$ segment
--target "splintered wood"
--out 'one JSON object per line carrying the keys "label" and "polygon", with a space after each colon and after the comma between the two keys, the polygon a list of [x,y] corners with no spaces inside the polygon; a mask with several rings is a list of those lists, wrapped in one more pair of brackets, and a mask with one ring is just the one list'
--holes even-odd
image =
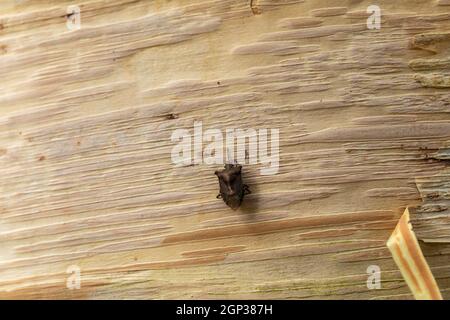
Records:
{"label": "splintered wood", "polygon": [[[0,0],[0,298],[45,299],[98,299],[121,298],[156,299],[414,299],[385,244],[406,207],[421,206],[410,217],[423,252],[445,299],[450,298],[450,198],[449,169],[450,113],[449,106],[450,6],[448,0],[253,0]],[[252,162],[252,151],[243,165],[242,179],[252,190],[235,212],[217,198],[218,180],[214,173],[224,165],[192,161],[176,167],[171,156],[175,143],[170,139],[176,130],[186,130],[195,141],[194,124],[201,121],[204,141],[209,128],[225,134],[226,129],[267,131],[267,154],[272,154],[271,132],[278,132],[279,162],[274,174],[261,174],[271,166]],[[380,271],[379,287],[367,287],[370,267]],[[201,159],[208,145],[193,149],[190,160]],[[68,282],[79,274],[82,282]]]}
{"label": "splintered wood", "polygon": [[425,300],[438,300],[442,299],[440,291],[422,252],[418,241],[413,231],[410,221],[410,214],[407,208],[398,223],[393,233],[389,239],[387,245],[394,259],[411,291],[416,299]]}

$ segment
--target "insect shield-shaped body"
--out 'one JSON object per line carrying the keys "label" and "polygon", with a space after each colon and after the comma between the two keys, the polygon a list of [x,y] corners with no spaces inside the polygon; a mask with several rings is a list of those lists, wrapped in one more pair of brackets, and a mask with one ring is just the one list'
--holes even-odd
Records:
{"label": "insect shield-shaped body", "polygon": [[220,192],[217,196],[217,198],[222,198],[227,205],[235,211],[241,204],[243,200],[245,194],[251,193],[247,185],[243,184],[241,174],[242,166],[237,164],[236,165],[230,164],[225,164],[225,169],[219,171],[215,171],[215,173],[218,177],[219,180]]}

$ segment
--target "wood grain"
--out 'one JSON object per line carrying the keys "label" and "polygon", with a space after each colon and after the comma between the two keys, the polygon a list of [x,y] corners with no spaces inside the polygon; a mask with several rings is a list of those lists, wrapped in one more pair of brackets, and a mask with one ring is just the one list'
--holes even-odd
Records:
{"label": "wood grain", "polygon": [[[382,11],[381,30],[369,30],[366,25],[368,1],[208,0],[192,1],[80,0],[81,30],[69,31],[66,26],[66,8],[72,1],[5,0],[0,3],[0,242],[0,298],[49,299],[96,299],[227,298],[412,299],[411,295],[386,246],[386,242],[406,206],[419,206],[411,215],[423,251],[445,299],[450,297],[450,232],[448,167],[450,132],[449,98],[450,8],[448,1],[377,1]],[[171,161],[172,131],[184,128],[193,131],[194,121],[202,121],[204,129],[213,128],[280,128],[280,167],[277,175],[260,176],[261,165],[244,165],[244,180],[253,190],[236,213],[217,200],[217,165],[174,166]],[[382,289],[369,290],[366,285],[368,265],[380,266]],[[81,290],[67,289],[67,268],[73,264],[81,268]]]}
{"label": "wood grain", "polygon": [[424,257],[419,244],[412,227],[409,210],[406,208],[391,236],[387,241],[387,245],[393,257],[412,293],[417,300],[443,300],[442,296],[432,273]]}

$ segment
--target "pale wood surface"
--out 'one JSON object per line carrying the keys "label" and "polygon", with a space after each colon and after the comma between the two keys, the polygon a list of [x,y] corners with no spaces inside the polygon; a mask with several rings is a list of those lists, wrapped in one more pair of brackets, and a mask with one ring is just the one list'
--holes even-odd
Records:
{"label": "pale wood surface", "polygon": [[[368,1],[217,0],[197,1],[80,0],[82,30],[66,30],[66,1],[8,0],[0,1],[0,298],[152,298],[375,298],[408,299],[412,297],[385,244],[405,207],[424,204],[413,218],[421,246],[445,298],[450,298],[450,253],[448,147],[450,139],[449,88],[450,3],[446,1],[378,1],[383,13],[381,30],[367,30],[366,23]],[[259,165],[244,166],[244,178],[253,191],[240,210],[233,212],[215,197],[219,189],[213,172],[221,166],[200,165],[175,168],[171,162],[171,133],[178,128],[192,129],[194,120],[202,120],[204,128],[280,128],[280,172],[273,176],[260,176]],[[379,265],[382,272],[382,290],[367,290],[367,266]],[[82,268],[81,290],[66,289],[67,269],[71,264]]]}

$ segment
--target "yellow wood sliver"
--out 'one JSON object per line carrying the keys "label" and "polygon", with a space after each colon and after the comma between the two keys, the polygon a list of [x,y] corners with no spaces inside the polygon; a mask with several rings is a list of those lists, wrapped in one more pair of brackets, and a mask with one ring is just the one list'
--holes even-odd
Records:
{"label": "yellow wood sliver", "polygon": [[440,291],[422,252],[417,239],[410,223],[410,217],[408,208],[407,207],[387,243],[388,247],[405,280],[416,299],[421,300],[443,300]]}

